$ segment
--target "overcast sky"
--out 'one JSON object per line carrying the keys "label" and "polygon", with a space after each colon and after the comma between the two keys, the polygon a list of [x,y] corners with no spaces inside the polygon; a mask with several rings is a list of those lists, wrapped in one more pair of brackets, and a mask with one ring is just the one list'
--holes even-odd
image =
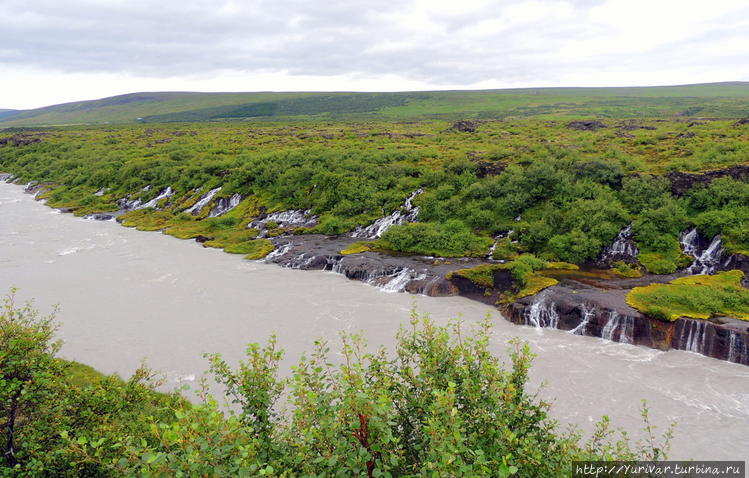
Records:
{"label": "overcast sky", "polygon": [[604,86],[678,84],[749,79],[749,0],[316,0],[0,0],[0,108],[27,108],[138,91],[379,91],[557,86]]}

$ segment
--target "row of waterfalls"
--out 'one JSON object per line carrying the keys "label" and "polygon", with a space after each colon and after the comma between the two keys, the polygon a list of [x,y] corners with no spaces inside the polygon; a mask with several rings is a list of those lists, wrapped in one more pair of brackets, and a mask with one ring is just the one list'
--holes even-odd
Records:
{"label": "row of waterfalls", "polygon": [[[531,327],[564,330],[571,334],[598,337],[609,341],[630,344],[641,344],[653,346],[657,335],[665,337],[668,341],[667,347],[722,359],[731,362],[749,365],[749,351],[745,339],[745,325],[738,324],[723,326],[706,320],[683,318],[671,323],[664,323],[665,330],[658,331],[646,317],[623,314],[615,310],[599,308],[590,303],[585,302],[569,307],[563,313],[554,298],[545,291],[536,296],[531,303],[526,304],[522,310],[522,315],[515,321]],[[659,348],[665,348],[662,343]]]}

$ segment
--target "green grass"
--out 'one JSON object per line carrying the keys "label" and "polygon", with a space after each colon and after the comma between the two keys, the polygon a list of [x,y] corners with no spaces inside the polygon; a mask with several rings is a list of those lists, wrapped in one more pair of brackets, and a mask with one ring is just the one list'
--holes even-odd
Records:
{"label": "green grass", "polygon": [[664,320],[673,321],[681,317],[689,317],[699,319],[705,319],[721,315],[749,321],[749,291],[740,285],[744,275],[742,271],[734,270],[710,276],[698,275],[685,277],[674,280],[667,284],[651,284],[647,286],[634,288],[627,296],[627,303],[644,314]]}

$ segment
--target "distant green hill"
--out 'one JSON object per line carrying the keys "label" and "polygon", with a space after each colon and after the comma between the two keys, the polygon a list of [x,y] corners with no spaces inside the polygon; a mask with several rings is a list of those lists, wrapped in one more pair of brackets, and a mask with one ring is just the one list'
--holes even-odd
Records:
{"label": "distant green hill", "polygon": [[447,91],[380,93],[270,93],[210,93],[176,92],[136,93],[89,101],[69,103],[22,111],[0,111],[0,126],[25,126],[149,122],[181,122],[258,119],[388,119],[468,117],[472,118],[543,117],[598,117],[607,118],[692,116],[707,117],[744,117],[749,115],[749,81],[695,85],[652,87],[596,88],[538,88],[468,91]]}
{"label": "distant green hill", "polygon": [[7,118],[14,115],[18,113],[18,111],[17,110],[9,109],[0,109],[0,120],[4,119],[2,118]]}

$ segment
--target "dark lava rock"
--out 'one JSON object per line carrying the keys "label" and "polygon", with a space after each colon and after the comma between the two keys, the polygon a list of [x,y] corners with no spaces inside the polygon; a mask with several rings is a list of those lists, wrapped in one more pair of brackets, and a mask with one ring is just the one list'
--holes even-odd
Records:
{"label": "dark lava rock", "polygon": [[635,120],[631,120],[621,124],[620,123],[619,128],[624,131],[631,131],[640,129],[647,130],[656,130],[657,128],[653,126],[648,126],[639,124]]}
{"label": "dark lava rock", "polygon": [[41,142],[41,138],[37,135],[25,134],[17,134],[12,136],[4,138],[0,138],[0,146],[15,146],[13,147],[26,146]]}
{"label": "dark lava rock", "polygon": [[684,133],[681,133],[676,136],[679,138],[692,138],[696,136],[697,135],[693,132],[688,132]]}
{"label": "dark lava rock", "polygon": [[671,183],[672,194],[679,196],[682,195],[694,186],[700,184],[708,184],[717,178],[729,176],[735,179],[745,179],[749,178],[749,165],[738,165],[722,169],[700,173],[691,173],[675,171],[670,172],[667,176]]}
{"label": "dark lava rock", "polygon": [[213,238],[202,235],[199,235],[195,237],[195,241],[199,243],[204,243],[213,239]]}
{"label": "dark lava rock", "polygon": [[734,126],[738,126],[749,125],[749,117],[741,119],[735,123],[734,122]]}
{"label": "dark lava rock", "polygon": [[478,128],[478,124],[475,122],[467,120],[459,120],[452,125],[447,131],[452,132],[456,131],[461,132],[467,132],[472,133],[476,132]]}
{"label": "dark lava rock", "polygon": [[599,121],[595,120],[589,121],[573,121],[567,124],[567,128],[582,131],[595,131],[604,128],[608,128],[605,124]]}
{"label": "dark lava rock", "polygon": [[489,176],[494,176],[498,175],[506,169],[506,164],[498,162],[482,161],[478,161],[476,173],[477,177],[482,178]]}

